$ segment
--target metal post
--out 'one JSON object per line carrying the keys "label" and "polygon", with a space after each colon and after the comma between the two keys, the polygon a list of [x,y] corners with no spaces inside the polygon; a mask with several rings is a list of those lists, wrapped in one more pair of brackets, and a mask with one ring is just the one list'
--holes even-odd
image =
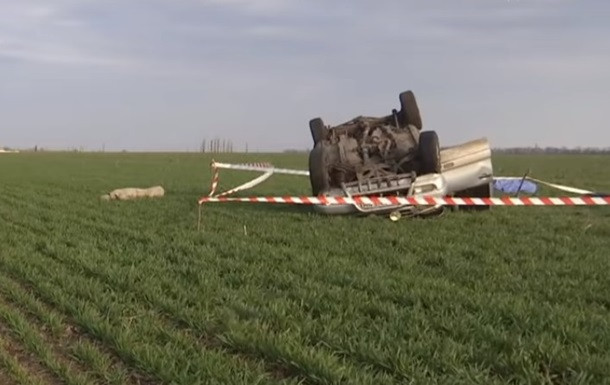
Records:
{"label": "metal post", "polygon": [[519,197],[520,192],[524,182],[528,174],[530,173],[530,169],[528,168],[526,172],[523,176],[520,183],[519,187],[516,193],[516,197]]}

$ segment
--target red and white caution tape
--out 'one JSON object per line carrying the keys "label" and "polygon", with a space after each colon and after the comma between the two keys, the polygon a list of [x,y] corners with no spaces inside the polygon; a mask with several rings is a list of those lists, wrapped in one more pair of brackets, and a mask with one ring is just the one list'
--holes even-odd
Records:
{"label": "red and white caution tape", "polygon": [[309,176],[309,172],[305,170],[300,170],[280,168],[275,168],[272,164],[263,162],[264,163],[256,163],[234,164],[222,163],[216,162],[212,162],[212,168],[219,169],[228,169],[248,171],[256,171],[263,172],[272,171],[276,174],[298,175],[305,176]]}
{"label": "red and white caution tape", "polygon": [[393,206],[401,205],[434,206],[438,205],[451,206],[585,206],[610,205],[610,196],[554,197],[501,197],[489,198],[447,197],[401,197],[397,196],[375,197],[329,197],[321,196],[317,197],[299,196],[273,197],[230,197],[220,196],[212,197],[208,196],[199,199],[199,204],[211,202],[235,202],[258,203],[293,204],[304,205],[355,205],[368,207]]}
{"label": "red and white caution tape", "polygon": [[222,196],[226,196],[243,190],[249,189],[263,182],[273,175],[273,171],[268,171],[258,177],[243,184],[221,193],[216,195],[218,197]]}
{"label": "red and white caution tape", "polygon": [[[213,161],[211,165],[213,172],[212,182],[210,191],[208,195],[209,197],[218,196],[224,196],[248,189],[252,188],[268,179],[268,178],[274,174],[279,174],[298,175],[305,176],[310,175],[308,171],[295,170],[289,169],[275,168],[272,164],[264,162],[254,163],[235,164],[221,163]],[[257,171],[265,173],[252,180],[231,189],[215,195],[219,184],[219,173],[220,169],[228,169],[248,171]]]}
{"label": "red and white caution tape", "polygon": [[210,197],[214,196],[215,193],[218,186],[219,180],[219,169],[214,167],[212,164],[213,174],[210,191],[208,195]]}
{"label": "red and white caution tape", "polygon": [[524,179],[550,187],[559,190],[570,193],[583,195],[588,194],[596,194],[595,192],[588,190],[578,188],[564,185],[547,182],[542,180],[527,176],[525,178],[521,177],[497,177],[498,179],[513,180],[520,180]]}
{"label": "red and white caution tape", "polygon": [[[455,197],[388,196],[382,197],[367,196],[355,197],[329,197],[321,196],[317,197],[303,196],[268,197],[227,197],[227,195],[254,187],[267,179],[274,173],[283,174],[309,176],[309,171],[276,168],[269,163],[257,163],[231,164],[212,161],[213,176],[210,194],[199,199],[199,205],[210,202],[233,202],[311,205],[353,205],[361,207],[406,206],[546,206],[593,206],[610,205],[610,196],[551,197],[499,197],[495,198]],[[260,176],[241,185],[216,195],[219,182],[219,169],[227,169],[264,172]],[[585,194],[592,193],[589,191],[550,183],[527,177],[525,178],[568,192]]]}

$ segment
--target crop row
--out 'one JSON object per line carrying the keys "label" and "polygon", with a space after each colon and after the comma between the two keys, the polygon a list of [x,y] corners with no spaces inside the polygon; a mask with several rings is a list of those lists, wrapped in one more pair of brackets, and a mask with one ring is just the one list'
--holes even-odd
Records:
{"label": "crop row", "polygon": [[[401,378],[414,378],[418,374],[450,372],[453,361],[455,368],[470,368],[463,376],[486,376],[490,367],[495,374],[504,375],[516,372],[524,359],[532,361],[524,376],[538,372],[537,362],[545,358],[528,358],[527,354],[536,348],[519,339],[524,328],[534,326],[542,331],[547,329],[545,312],[574,314],[569,304],[536,312],[528,302],[501,300],[472,290],[426,275],[405,280],[387,272],[374,264],[367,270],[349,268],[348,257],[334,258],[332,264],[319,260],[326,255],[312,252],[290,252],[290,248],[262,243],[246,249],[239,243],[227,245],[222,239],[213,237],[201,245],[178,238],[178,245],[162,247],[163,240],[156,241],[145,240],[138,252],[127,256],[117,245],[130,241],[129,230],[123,239],[118,233],[105,242],[94,225],[70,221],[60,232],[80,249],[38,239],[37,258],[50,258],[76,273],[93,278],[123,293],[130,293],[138,303],[150,302],[152,310],[161,310],[169,319],[193,328],[206,335],[210,334],[234,351],[257,355],[297,372],[313,381],[319,377],[306,361],[291,368],[292,357],[265,351],[276,347],[268,341],[295,341],[293,345],[304,350],[309,347],[322,356],[321,362],[333,362],[330,358],[338,354],[349,361],[339,362],[339,367],[351,364],[374,369],[372,373],[385,372]],[[289,259],[291,264],[282,263],[275,272],[261,259],[262,255],[271,260]],[[570,321],[564,317],[557,320],[562,327],[561,334],[576,329],[568,326],[582,320]],[[495,342],[491,346],[472,352],[472,346],[485,340]],[[263,336],[251,343],[244,336],[258,332]],[[551,347],[558,340],[551,335],[541,341]],[[308,258],[320,263],[322,268],[312,270]],[[588,329],[598,330],[600,325],[594,318]],[[503,355],[503,347],[507,362],[487,359]],[[86,246],[91,238],[96,239],[95,247]],[[30,220],[22,226],[36,226],[36,222]],[[197,246],[213,255],[197,252]],[[578,337],[567,335],[567,343]],[[238,328],[246,329],[240,335]],[[353,376],[362,376],[359,370]],[[30,238],[31,232],[22,235]]]}

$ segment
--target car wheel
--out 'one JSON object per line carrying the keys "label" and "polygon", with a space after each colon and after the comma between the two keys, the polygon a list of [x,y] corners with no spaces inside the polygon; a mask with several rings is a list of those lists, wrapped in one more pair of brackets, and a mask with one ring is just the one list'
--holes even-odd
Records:
{"label": "car wheel", "polygon": [[438,137],[436,131],[425,131],[420,134],[419,141],[418,154],[420,166],[420,174],[440,173],[441,169],[440,146]]}
{"label": "car wheel", "polygon": [[330,180],[328,170],[328,148],[322,143],[317,143],[309,155],[309,173],[311,186],[313,195],[317,196],[324,193],[330,189]]}
{"label": "car wheel", "polygon": [[401,108],[400,112],[400,116],[402,123],[406,125],[409,124],[414,125],[417,129],[421,130],[423,126],[422,124],[422,120],[418,106],[413,91],[407,91],[400,94],[399,97]]}
{"label": "car wheel", "polygon": [[320,118],[315,118],[309,121],[309,123],[310,129],[314,143],[314,146],[326,137],[326,133],[327,129],[323,122],[324,121]]}

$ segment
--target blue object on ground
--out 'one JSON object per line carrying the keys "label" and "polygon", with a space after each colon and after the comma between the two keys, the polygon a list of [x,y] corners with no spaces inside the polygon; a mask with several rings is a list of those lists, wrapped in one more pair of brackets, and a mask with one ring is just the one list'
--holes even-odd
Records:
{"label": "blue object on ground", "polygon": [[[510,193],[514,194],[518,192],[524,192],[532,194],[536,193],[538,188],[537,184],[533,182],[528,180],[514,179],[500,179],[494,179],[494,187],[495,189],[506,193]],[[520,185],[522,187],[519,189]]]}

